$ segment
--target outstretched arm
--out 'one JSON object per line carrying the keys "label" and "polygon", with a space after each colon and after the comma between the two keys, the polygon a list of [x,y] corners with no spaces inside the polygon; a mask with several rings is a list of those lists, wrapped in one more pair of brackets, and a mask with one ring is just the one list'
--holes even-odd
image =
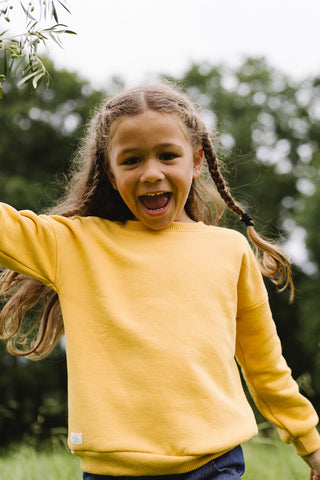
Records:
{"label": "outstretched arm", "polygon": [[3,267],[39,280],[52,288],[53,287],[56,274],[57,250],[57,235],[52,223],[47,216],[39,216],[32,212],[27,210],[19,212],[10,206],[0,202],[0,265]]}
{"label": "outstretched arm", "polygon": [[320,480],[320,449],[317,450],[311,454],[302,457],[310,467],[310,475],[309,480]]}

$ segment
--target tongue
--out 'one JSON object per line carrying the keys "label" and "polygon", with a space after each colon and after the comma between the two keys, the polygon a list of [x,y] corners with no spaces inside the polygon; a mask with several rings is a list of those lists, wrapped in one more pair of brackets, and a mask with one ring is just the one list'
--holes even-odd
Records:
{"label": "tongue", "polygon": [[147,195],[141,197],[141,200],[143,204],[147,209],[152,210],[160,209],[164,207],[165,207],[168,202],[169,198],[169,194],[167,193],[163,193],[163,194],[151,196]]}

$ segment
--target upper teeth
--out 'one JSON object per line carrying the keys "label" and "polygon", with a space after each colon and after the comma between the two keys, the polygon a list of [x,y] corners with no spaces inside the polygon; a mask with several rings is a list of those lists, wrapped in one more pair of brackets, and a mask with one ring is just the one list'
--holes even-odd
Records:
{"label": "upper teeth", "polygon": [[147,196],[154,196],[161,195],[165,192],[158,192],[156,193],[152,193],[144,194]]}

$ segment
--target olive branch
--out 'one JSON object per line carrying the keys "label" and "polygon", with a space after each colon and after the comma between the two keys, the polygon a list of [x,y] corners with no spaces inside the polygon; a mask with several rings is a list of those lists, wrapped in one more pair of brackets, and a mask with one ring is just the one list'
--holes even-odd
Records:
{"label": "olive branch", "polygon": [[26,21],[25,30],[21,33],[14,35],[10,35],[9,29],[0,31],[0,52],[2,52],[2,65],[0,69],[0,98],[2,98],[2,86],[1,81],[6,81],[10,76],[14,75],[18,80],[17,85],[30,84],[34,90],[37,88],[39,83],[45,78],[47,86],[50,81],[50,75],[38,54],[38,48],[40,44],[45,45],[48,40],[52,40],[62,48],[62,43],[60,38],[62,34],[76,34],[65,25],[59,23],[58,10],[62,8],[69,13],[70,12],[64,3],[60,0],[29,0],[25,1],[21,0],[13,5],[11,0],[0,0],[0,21],[5,20],[9,25],[12,20],[12,14],[15,7],[20,6]]}

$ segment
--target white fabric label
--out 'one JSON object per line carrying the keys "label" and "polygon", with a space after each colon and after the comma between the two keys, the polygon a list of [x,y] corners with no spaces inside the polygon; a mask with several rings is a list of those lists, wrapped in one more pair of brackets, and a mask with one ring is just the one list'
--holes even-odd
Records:
{"label": "white fabric label", "polygon": [[71,443],[77,445],[81,445],[83,444],[82,433],[75,433],[71,432]]}

